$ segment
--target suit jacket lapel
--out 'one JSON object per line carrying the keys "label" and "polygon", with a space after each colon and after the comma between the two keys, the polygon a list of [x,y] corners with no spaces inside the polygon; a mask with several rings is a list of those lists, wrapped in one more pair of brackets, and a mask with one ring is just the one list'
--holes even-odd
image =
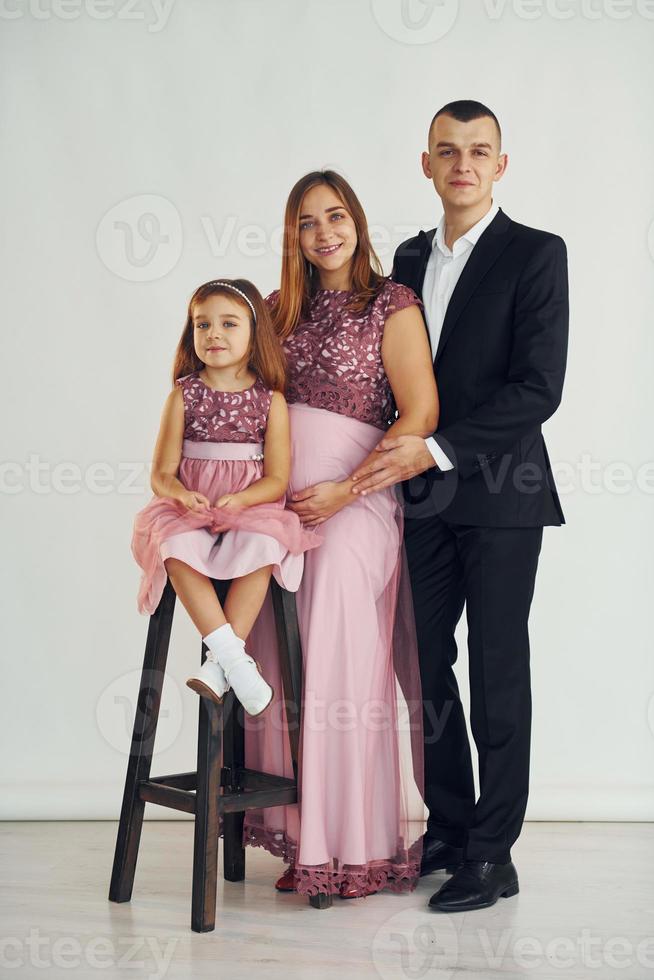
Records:
{"label": "suit jacket lapel", "polygon": [[510,232],[511,221],[500,209],[498,213],[482,234],[473,249],[458,280],[449,302],[443,324],[434,363],[439,359],[457,321],[479,283],[506,247],[513,236]]}
{"label": "suit jacket lapel", "polygon": [[[422,298],[422,290],[428,261],[431,254],[433,237],[435,233],[435,228],[428,231],[420,230],[418,234],[418,247],[417,256],[410,266],[409,277],[410,281],[408,283],[417,295]],[[423,313],[423,321],[428,340],[431,347],[431,341],[426,318]]]}
{"label": "suit jacket lapel", "polygon": [[433,240],[436,230],[435,228],[426,232],[421,230],[418,236],[419,254],[415,274],[414,291],[420,296],[422,296],[422,290],[428,262],[432,250]]}

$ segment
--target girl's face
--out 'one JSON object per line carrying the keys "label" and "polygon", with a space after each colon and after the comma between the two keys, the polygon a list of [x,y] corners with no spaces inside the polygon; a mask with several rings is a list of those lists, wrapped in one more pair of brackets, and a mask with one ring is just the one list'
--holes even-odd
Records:
{"label": "girl's face", "polygon": [[304,197],[300,208],[299,243],[303,256],[319,270],[332,273],[342,270],[351,263],[357,244],[356,226],[352,217],[332,188],[327,185],[320,184],[308,190]]}
{"label": "girl's face", "polygon": [[240,366],[245,359],[250,345],[251,333],[250,315],[243,303],[221,294],[212,294],[193,308],[194,347],[197,356],[207,367],[222,368]]}

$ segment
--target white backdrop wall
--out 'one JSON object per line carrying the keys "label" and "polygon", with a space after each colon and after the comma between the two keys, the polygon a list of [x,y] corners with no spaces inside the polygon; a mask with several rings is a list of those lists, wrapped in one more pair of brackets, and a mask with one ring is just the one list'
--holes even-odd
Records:
{"label": "white backdrop wall", "polygon": [[[5,0],[0,17],[3,210],[2,559],[2,818],[115,818],[119,812],[136,688],[147,626],[135,603],[139,574],[129,550],[133,515],[149,498],[148,468],[188,298],[198,283],[217,276],[247,276],[265,293],[278,284],[282,211],[291,185],[307,170],[331,165],[348,177],[364,204],[387,273],[396,244],[418,229],[436,225],[440,202],[418,166],[432,113],[452,98],[478,98],[501,118],[510,166],[494,197],[514,220],[561,234],[568,244],[571,288],[570,352],[563,404],[545,429],[568,524],[546,529],[531,620],[533,701],[532,776],[527,819],[652,819],[654,715],[651,619],[654,480],[651,311],[654,256],[651,97],[654,86],[654,3],[610,0],[403,2],[396,0],[190,0],[93,3],[89,0]],[[195,766],[197,699],[183,681],[200,656],[199,638],[180,606],[173,635],[154,773],[184,771]],[[458,675],[467,698],[464,623]],[[174,815],[149,806],[150,817]]]}

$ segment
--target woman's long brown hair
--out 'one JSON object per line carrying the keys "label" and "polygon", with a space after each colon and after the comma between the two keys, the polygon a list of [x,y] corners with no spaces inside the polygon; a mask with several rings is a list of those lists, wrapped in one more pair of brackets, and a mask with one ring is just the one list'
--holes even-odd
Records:
{"label": "woman's long brown hair", "polygon": [[202,368],[204,364],[197,355],[194,348],[194,333],[193,316],[195,307],[212,295],[225,295],[241,305],[247,313],[250,321],[250,343],[247,354],[248,367],[256,374],[267,387],[284,392],[286,387],[286,362],[285,355],[275,331],[267,304],[254,284],[248,280],[240,279],[223,279],[222,282],[231,284],[245,294],[251,301],[256,313],[256,325],[253,319],[251,310],[246,301],[231,289],[211,281],[203,284],[196,289],[189,302],[186,322],[176,350],[172,375],[173,384],[177,379]]}
{"label": "woman's long brown hair", "polygon": [[357,244],[353,257],[351,289],[354,293],[345,306],[353,312],[361,312],[383,287],[386,281],[381,264],[370,242],[365,214],[359,200],[348,182],[333,169],[309,172],[295,184],[290,193],[285,210],[282,265],[279,295],[271,307],[272,321],[277,334],[283,340],[291,334],[301,317],[308,315],[311,297],[318,287],[318,277],[314,266],[303,256],[300,246],[300,215],[303,198],[310,189],[321,184],[329,186],[336,194],[353,219],[357,235]]}

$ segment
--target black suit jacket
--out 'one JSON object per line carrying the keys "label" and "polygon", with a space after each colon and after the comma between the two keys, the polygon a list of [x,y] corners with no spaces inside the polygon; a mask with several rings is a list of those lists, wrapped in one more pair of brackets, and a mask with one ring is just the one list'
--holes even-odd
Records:
{"label": "black suit jacket", "polygon": [[[454,471],[441,471],[434,468],[402,484],[406,515],[413,518],[437,513],[449,522],[496,527],[559,525],[565,523],[540,425],[554,413],[561,400],[566,363],[568,332],[568,293],[566,244],[559,236],[515,223],[500,209],[473,248],[450,299],[433,365],[440,396],[440,420],[434,438],[454,464]],[[421,298],[425,272],[435,232],[433,228],[402,243],[396,251],[391,278],[412,288]]]}

